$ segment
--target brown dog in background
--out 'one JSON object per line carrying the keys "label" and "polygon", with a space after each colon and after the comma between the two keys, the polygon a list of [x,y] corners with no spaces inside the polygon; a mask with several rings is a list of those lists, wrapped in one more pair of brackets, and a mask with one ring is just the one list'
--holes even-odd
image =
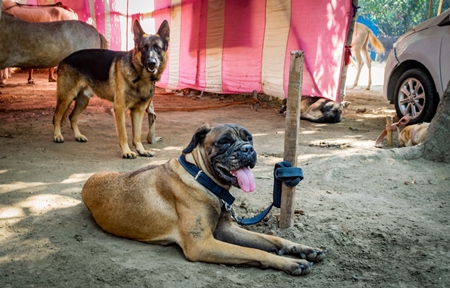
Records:
{"label": "brown dog in background", "polygon": [[399,146],[402,147],[414,146],[420,143],[422,143],[425,138],[427,131],[428,127],[430,123],[420,123],[422,124],[418,124],[407,126],[400,132],[398,136]]}
{"label": "brown dog in background", "polygon": [[80,132],[77,124],[79,114],[87,107],[90,97],[95,95],[113,102],[114,112],[119,142],[123,158],[136,158],[136,153],[130,150],[126,130],[126,113],[129,108],[132,124],[133,143],[139,155],[150,157],[151,153],[144,148],[141,141],[142,121],[147,107],[152,107],[151,103],[155,90],[155,82],[159,80],[166,65],[170,30],[167,20],[162,23],[156,35],[150,35],[145,33],[137,20],[133,25],[135,48],[127,52],[96,49],[81,50],[70,55],[60,62],[58,69],[57,90],[57,103],[54,118],[54,142],[59,143],[65,142],[61,132],[61,122],[72,101],[76,101],[75,107],[69,117],[76,141],[86,142],[87,138]]}
{"label": "brown dog in background", "polygon": [[[127,173],[111,172],[96,173],[88,179],[82,190],[82,199],[102,229],[117,236],[155,244],[167,244],[174,243],[180,245],[187,260],[236,265],[243,264],[265,268],[279,269],[293,275],[303,275],[309,273],[313,262],[318,262],[325,258],[325,250],[302,245],[274,236],[251,232],[238,226],[232,219],[231,212],[227,211],[221,199],[196,180],[198,176],[194,178],[182,165],[179,159],[174,158],[162,165],[146,167],[136,171]],[[257,157],[252,145],[252,135],[242,126],[235,124],[223,124],[211,128],[207,125],[202,126],[197,130],[188,146],[183,151],[186,161],[195,165],[222,189],[229,190],[233,185],[248,193],[255,189],[255,179],[250,169],[255,166]],[[296,257],[282,257],[281,254],[290,254]]]}

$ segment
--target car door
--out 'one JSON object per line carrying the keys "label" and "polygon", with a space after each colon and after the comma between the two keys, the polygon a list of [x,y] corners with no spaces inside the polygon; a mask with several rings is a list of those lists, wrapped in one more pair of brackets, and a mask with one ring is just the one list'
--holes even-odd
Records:
{"label": "car door", "polygon": [[446,25],[448,26],[444,26],[440,27],[443,29],[447,29],[443,36],[441,44],[440,55],[440,63],[441,79],[442,91],[446,91],[445,90],[450,80],[450,25]]}

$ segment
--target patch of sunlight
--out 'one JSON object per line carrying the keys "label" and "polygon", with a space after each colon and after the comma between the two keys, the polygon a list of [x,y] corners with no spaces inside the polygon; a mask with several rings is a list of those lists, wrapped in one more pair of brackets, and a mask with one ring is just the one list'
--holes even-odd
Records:
{"label": "patch of sunlight", "polygon": [[184,147],[176,146],[169,146],[162,149],[163,150],[167,151],[174,150],[180,151],[184,149]]}
{"label": "patch of sunlight", "polygon": [[384,118],[388,115],[376,114],[364,114],[363,113],[362,118],[365,118],[363,119],[359,119],[363,121],[364,121],[364,119],[371,119],[380,118]]}
{"label": "patch of sunlight", "polygon": [[14,191],[24,189],[41,186],[41,185],[45,185],[47,183],[39,182],[13,182],[15,183],[5,184],[1,184],[0,187],[0,193],[5,193]]}
{"label": "patch of sunlight", "polygon": [[267,155],[260,159],[264,164],[265,165],[270,165],[268,166],[274,165],[279,162],[283,161],[283,158],[281,157],[279,157]]}
{"label": "patch of sunlight", "polygon": [[[12,261],[35,261],[42,260],[46,258],[51,254],[55,253],[60,249],[54,246],[48,238],[43,238],[41,239],[33,239],[22,241],[20,242],[21,247],[8,254],[7,256],[0,257],[0,264],[9,263]],[[7,245],[7,241],[0,241],[3,245]],[[51,247],[51,249],[47,248]]]}
{"label": "patch of sunlight", "polygon": [[269,134],[265,133],[258,133],[256,134],[252,134],[253,137],[267,136]]}
{"label": "patch of sunlight", "polygon": [[7,206],[4,206],[0,207],[0,220],[10,219],[17,218],[21,218],[26,216],[24,212],[20,207]]}
{"label": "patch of sunlight", "polygon": [[154,160],[149,162],[142,166],[142,167],[146,167],[150,165],[161,165],[167,162],[169,160],[167,159],[160,159],[158,160]]}
{"label": "patch of sunlight", "polygon": [[3,174],[8,172],[8,170],[0,170],[0,174]]}
{"label": "patch of sunlight", "polygon": [[367,140],[363,141],[356,141],[351,143],[351,146],[354,147],[362,148],[371,149],[375,147],[375,141],[370,140]]}
{"label": "patch of sunlight", "polygon": [[303,131],[301,132],[300,133],[300,134],[304,134],[305,135],[310,134],[314,134],[318,132],[316,131]]}
{"label": "patch of sunlight", "polygon": [[78,174],[73,174],[68,177],[68,179],[66,179],[59,183],[66,184],[71,183],[75,183],[85,181],[94,173],[80,173]]}
{"label": "patch of sunlight", "polygon": [[14,205],[28,210],[30,213],[34,213],[38,214],[46,213],[56,209],[60,209],[75,206],[82,202],[74,198],[61,195],[41,194],[42,195],[37,195],[29,197],[25,200],[20,202]]}

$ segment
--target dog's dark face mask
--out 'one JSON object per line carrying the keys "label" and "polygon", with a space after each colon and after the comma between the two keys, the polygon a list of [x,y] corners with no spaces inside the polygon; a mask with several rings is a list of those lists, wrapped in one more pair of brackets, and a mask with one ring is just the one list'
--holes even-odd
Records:
{"label": "dog's dark face mask", "polygon": [[167,54],[166,53],[168,48],[170,29],[167,21],[163,21],[156,35],[147,35],[142,29],[138,21],[135,21],[133,25],[135,46],[135,52],[140,54],[140,61],[145,70],[150,73],[152,81],[158,81],[160,78],[165,66]]}
{"label": "dog's dark face mask", "polygon": [[222,124],[211,129],[207,126],[200,127],[194,135],[192,140],[186,149],[183,150],[183,153],[190,153],[196,146],[201,145],[205,156],[209,159],[209,172],[220,182],[227,185],[232,185],[241,189],[246,192],[251,192],[256,188],[254,176],[250,169],[256,165],[257,158],[257,154],[253,147],[252,136],[245,128],[237,124]]}

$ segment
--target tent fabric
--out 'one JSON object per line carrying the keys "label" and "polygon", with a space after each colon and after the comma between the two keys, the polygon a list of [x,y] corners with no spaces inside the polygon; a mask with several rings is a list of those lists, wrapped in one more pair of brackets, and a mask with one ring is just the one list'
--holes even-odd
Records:
{"label": "tent fabric", "polygon": [[[351,0],[244,0],[129,0],[125,1],[113,0],[67,0],[62,3],[68,5],[79,15],[79,19],[93,24],[109,40],[111,50],[128,50],[133,48],[132,20],[140,18],[144,31],[154,34],[162,21],[168,19],[171,31],[169,49],[169,62],[158,86],[170,89],[182,89],[187,88],[216,93],[249,93],[253,90],[281,98],[287,97],[290,59],[290,50],[303,50],[305,59],[303,78],[302,95],[319,96],[339,101],[340,83],[346,36],[353,12]],[[27,4],[47,4],[61,0],[27,0]]]}

